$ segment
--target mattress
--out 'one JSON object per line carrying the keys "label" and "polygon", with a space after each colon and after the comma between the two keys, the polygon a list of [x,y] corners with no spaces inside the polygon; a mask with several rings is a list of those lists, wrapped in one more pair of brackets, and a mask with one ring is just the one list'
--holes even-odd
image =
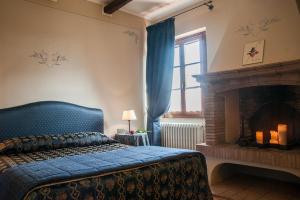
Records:
{"label": "mattress", "polygon": [[196,151],[158,147],[131,147],[117,142],[100,133],[81,133],[77,134],[68,134],[57,136],[28,136],[0,142],[1,153],[0,160],[0,199],[20,200],[55,199],[59,200],[68,199],[84,199],[88,200],[97,199],[204,199],[211,200],[212,196],[208,184],[205,158],[202,154]]}

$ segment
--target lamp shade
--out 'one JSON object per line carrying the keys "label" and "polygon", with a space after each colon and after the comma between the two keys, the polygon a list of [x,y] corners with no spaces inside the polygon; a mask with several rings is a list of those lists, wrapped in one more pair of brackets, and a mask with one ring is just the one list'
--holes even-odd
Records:
{"label": "lamp shade", "polygon": [[136,120],[136,118],[137,120],[136,115],[134,110],[125,110],[124,112],[123,110],[122,120]]}

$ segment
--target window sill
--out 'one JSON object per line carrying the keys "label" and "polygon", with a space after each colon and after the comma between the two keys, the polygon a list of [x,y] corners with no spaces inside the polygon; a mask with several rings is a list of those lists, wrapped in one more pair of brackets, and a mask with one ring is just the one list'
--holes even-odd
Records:
{"label": "window sill", "polygon": [[204,123],[205,119],[204,121],[204,118],[161,118],[160,122],[165,123],[195,123],[199,124],[200,122],[200,124]]}
{"label": "window sill", "polygon": [[171,112],[164,114],[162,118],[172,118],[170,119],[175,118],[175,119],[178,118],[190,118],[199,119],[204,118],[204,116],[202,112],[190,112],[186,113],[178,112]]}

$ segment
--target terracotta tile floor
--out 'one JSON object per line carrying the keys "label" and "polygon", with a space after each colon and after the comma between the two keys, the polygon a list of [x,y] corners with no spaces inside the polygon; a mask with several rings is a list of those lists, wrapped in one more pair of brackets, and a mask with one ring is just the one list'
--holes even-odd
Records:
{"label": "terracotta tile floor", "polygon": [[214,195],[214,200],[300,200],[300,185],[291,183],[283,182],[275,180],[244,175],[239,175],[230,178],[220,183],[211,186],[211,189]]}

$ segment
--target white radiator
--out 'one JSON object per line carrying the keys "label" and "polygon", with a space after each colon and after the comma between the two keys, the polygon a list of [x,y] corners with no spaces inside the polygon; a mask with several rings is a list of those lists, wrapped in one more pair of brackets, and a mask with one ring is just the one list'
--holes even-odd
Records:
{"label": "white radiator", "polygon": [[195,150],[196,148],[196,144],[202,143],[204,142],[205,128],[204,123],[179,123],[161,122],[161,140],[162,146],[168,147],[179,148]]}

